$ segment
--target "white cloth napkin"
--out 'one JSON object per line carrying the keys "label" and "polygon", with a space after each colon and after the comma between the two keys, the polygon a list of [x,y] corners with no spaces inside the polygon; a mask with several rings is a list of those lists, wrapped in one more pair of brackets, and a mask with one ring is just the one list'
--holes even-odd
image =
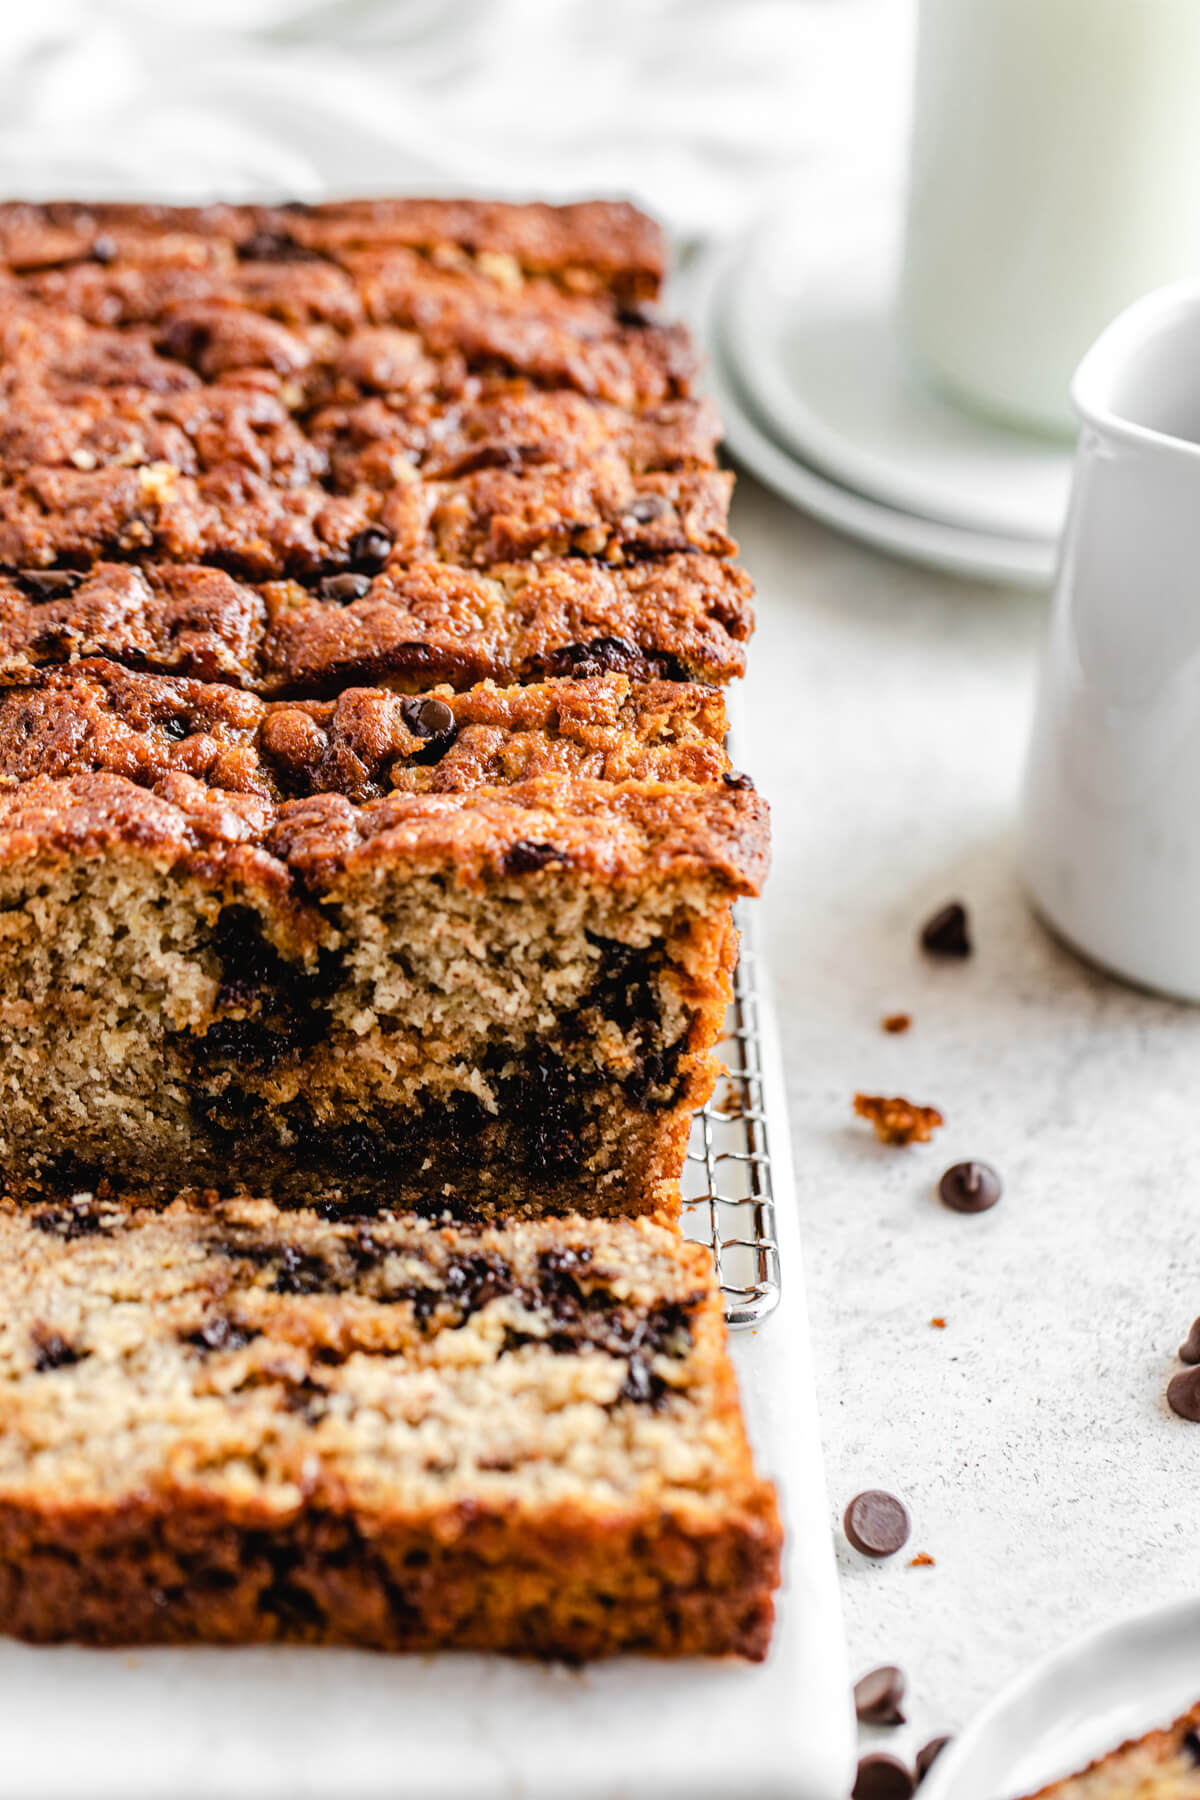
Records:
{"label": "white cloth napkin", "polygon": [[682,239],[726,231],[777,204],[797,205],[807,185],[828,193],[833,169],[840,193],[889,178],[903,137],[912,0],[28,0],[0,0],[0,190],[13,197],[140,195],[170,199],[424,190],[545,195],[630,194],[664,218]]}

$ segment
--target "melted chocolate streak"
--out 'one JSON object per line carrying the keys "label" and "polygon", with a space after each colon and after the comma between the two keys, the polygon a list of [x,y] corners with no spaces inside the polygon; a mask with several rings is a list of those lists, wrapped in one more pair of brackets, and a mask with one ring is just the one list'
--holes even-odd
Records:
{"label": "melted chocolate streak", "polygon": [[[284,961],[263,937],[258,917],[250,908],[232,907],[223,911],[212,941],[223,971],[217,1005],[253,1012],[253,1017],[218,1019],[203,1036],[175,1033],[171,1043],[191,1066],[194,1123],[212,1145],[235,1154],[282,1123],[291,1139],[290,1152],[299,1167],[334,1169],[352,1183],[418,1172],[434,1144],[443,1169],[468,1167],[483,1131],[500,1126],[527,1174],[548,1175],[581,1170],[590,1098],[612,1084],[602,1073],[574,1069],[555,1046],[543,1044],[522,1059],[518,1071],[497,1082],[499,1117],[488,1113],[474,1095],[466,1093],[416,1114],[397,1111],[369,1127],[318,1125],[305,1102],[297,1101],[268,1115],[266,1103],[243,1082],[301,1056],[329,1034],[328,1001],[343,974],[339,956],[324,952],[314,972]],[[674,1044],[659,1047],[656,979],[662,953],[590,935],[602,958],[598,976],[574,1013],[563,1018],[561,1032],[564,1049],[579,1035],[579,1012],[596,1009],[633,1039],[636,1067],[621,1085],[630,1104],[649,1114],[676,1103],[680,1092],[679,1064],[686,1048],[687,1031]],[[501,1046],[492,1055],[490,1072],[512,1059]]]}

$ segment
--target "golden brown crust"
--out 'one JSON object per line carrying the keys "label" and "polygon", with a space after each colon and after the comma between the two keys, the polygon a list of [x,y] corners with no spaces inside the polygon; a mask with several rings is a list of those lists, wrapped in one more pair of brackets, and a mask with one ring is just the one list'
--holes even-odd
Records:
{"label": "golden brown crust", "polygon": [[153,789],[179,772],[210,788],[269,797],[275,802],[325,792],[361,802],[395,790],[452,793],[555,775],[600,780],[717,781],[728,767],[724,749],[725,713],[720,691],[695,684],[632,681],[619,675],[502,689],[488,683],[459,694],[446,686],[425,696],[402,696],[382,689],[347,689],[335,700],[266,703],[243,691],[220,684],[130,672],[118,664],[96,659],[41,672],[26,686],[0,689],[0,787],[34,779],[104,771]]}
{"label": "golden brown crust", "polygon": [[492,880],[536,881],[547,871],[618,885],[642,886],[667,879],[707,881],[724,900],[758,891],[768,863],[767,808],[760,796],[748,790],[545,777],[463,793],[394,793],[357,806],[340,794],[326,792],[277,804],[266,796],[211,788],[181,771],[171,770],[151,792],[104,770],[58,778],[37,776],[0,795],[0,867],[53,859],[147,855],[158,863],[212,881],[275,864],[277,876],[312,892],[329,893],[381,866],[409,873],[444,870],[471,887]]}
{"label": "golden brown crust", "polygon": [[290,1642],[350,1645],[384,1651],[473,1650],[580,1661],[621,1654],[738,1656],[761,1661],[769,1648],[779,1556],[777,1523],[765,1510],[699,1533],[666,1516],[600,1526],[559,1508],[536,1523],[503,1517],[471,1505],[427,1524],[369,1521],[310,1508],[294,1520],[257,1519],[252,1510],[207,1506],[169,1496],[132,1500],[124,1509],[22,1508],[0,1503],[0,1630],[31,1641],[93,1644]]}
{"label": "golden brown crust", "polygon": [[35,579],[0,573],[0,680],[23,681],[36,668],[84,657],[107,657],[133,667],[224,682],[270,695],[334,694],[346,686],[378,681],[413,692],[447,681],[458,689],[489,678],[503,685],[558,675],[591,675],[611,670],[639,677],[665,676],[724,683],[744,670],[743,644],[751,631],[750,585],[741,570],[702,555],[681,555],[620,567],[574,557],[495,566],[486,573],[428,562],[363,577],[358,599],[326,598],[323,589],[282,581],[253,586],[222,571],[195,566],[102,563],[44,593]]}
{"label": "golden brown crust", "polygon": [[640,295],[657,292],[665,269],[665,247],[660,229],[644,215],[623,202],[590,201],[562,206],[475,200],[391,198],[326,202],[316,205],[171,207],[144,203],[91,202],[11,203],[0,206],[0,255],[13,267],[29,271],[96,261],[96,239],[107,239],[119,261],[201,266],[241,254],[245,260],[286,260],[289,245],[318,252],[348,250],[365,245],[391,245],[436,253],[458,246],[469,253],[506,253],[532,273],[568,274],[570,286],[589,276]]}

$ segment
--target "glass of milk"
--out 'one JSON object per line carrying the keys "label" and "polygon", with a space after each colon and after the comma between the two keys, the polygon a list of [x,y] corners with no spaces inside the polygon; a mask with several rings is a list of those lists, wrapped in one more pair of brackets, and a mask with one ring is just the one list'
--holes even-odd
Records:
{"label": "glass of milk", "polygon": [[971,406],[1024,428],[1074,433],[1068,386],[1074,368],[1104,325],[1142,292],[1200,271],[1200,0],[920,0],[910,196],[900,303],[901,334],[917,362],[940,385]]}

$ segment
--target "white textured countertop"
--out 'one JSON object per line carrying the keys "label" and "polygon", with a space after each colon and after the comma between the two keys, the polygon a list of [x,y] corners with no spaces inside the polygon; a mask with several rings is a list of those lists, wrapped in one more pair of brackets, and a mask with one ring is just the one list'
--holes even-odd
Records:
{"label": "white textured countertop", "polygon": [[[760,591],[760,622],[747,689],[747,764],[774,807],[775,866],[764,908],[786,1065],[829,1486],[853,1674],[894,1661],[909,1675],[908,1727],[863,1734],[874,1746],[908,1756],[931,1735],[954,1730],[1032,1658],[1092,1624],[1200,1587],[1196,1500],[1200,1429],[1172,1416],[1163,1400],[1177,1345],[1200,1305],[1200,1013],[1121,988],[1073,959],[1031,917],[1013,870],[1013,812],[1046,602],[944,578],[884,560],[803,518],[743,477],[734,526]],[[914,1517],[909,1548],[873,1565],[846,1546],[839,1524],[847,1500],[869,1485],[901,1494]],[[857,1088],[937,1104],[948,1121],[929,1146],[884,1148],[850,1109]],[[999,1206],[978,1217],[948,1212],[933,1191],[943,1168],[967,1156],[992,1161],[1007,1184]],[[952,897],[968,904],[976,952],[969,962],[929,963],[915,942],[924,918]],[[892,1010],[913,1014],[907,1035],[885,1036],[878,1021]],[[935,1567],[905,1566],[918,1551],[934,1557]]]}

